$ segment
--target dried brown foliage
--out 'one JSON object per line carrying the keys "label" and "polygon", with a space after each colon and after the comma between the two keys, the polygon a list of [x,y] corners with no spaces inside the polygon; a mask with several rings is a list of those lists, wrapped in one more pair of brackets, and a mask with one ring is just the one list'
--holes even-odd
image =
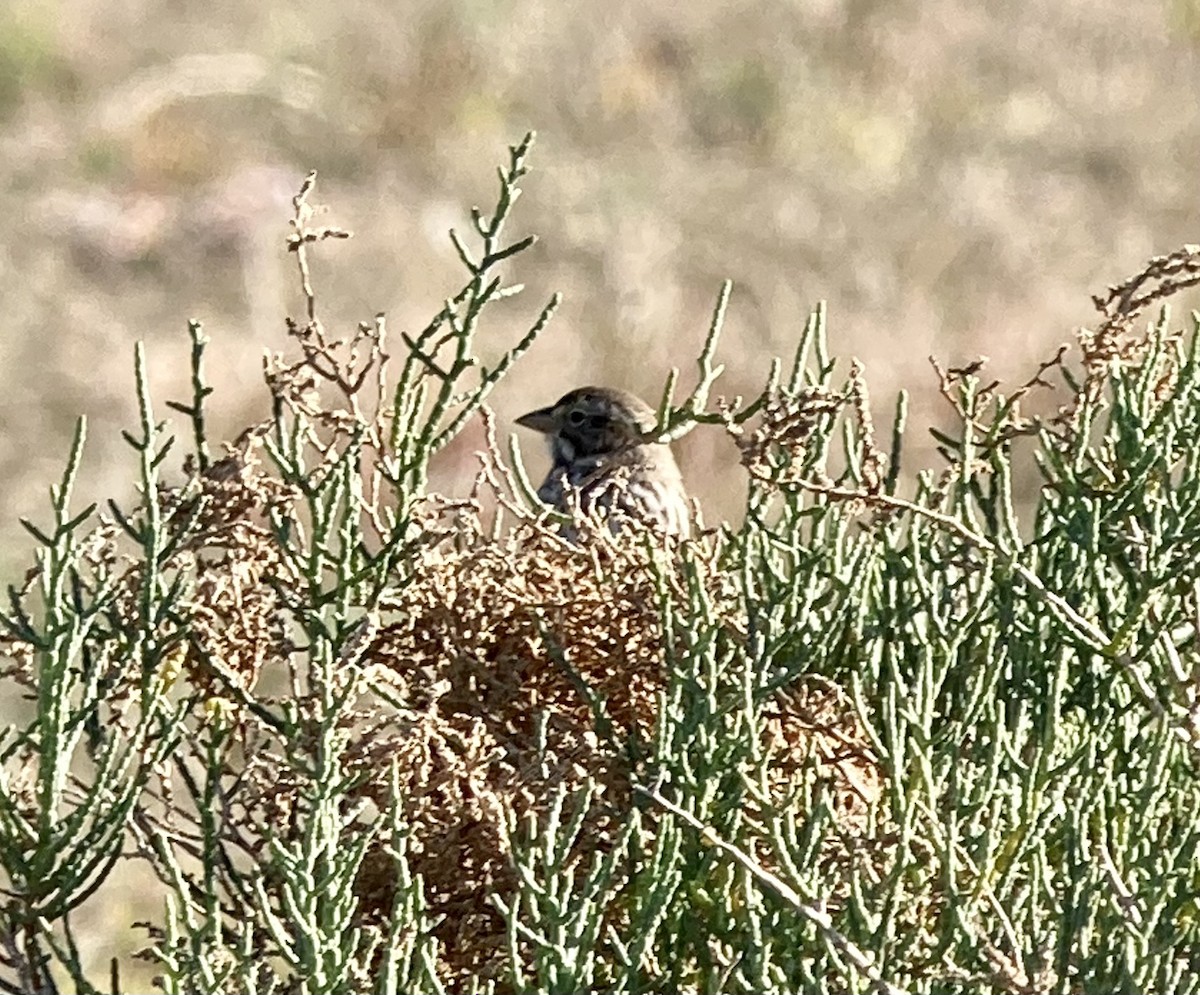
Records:
{"label": "dried brown foliage", "polygon": [[[1081,329],[1078,337],[1085,373],[1084,389],[1078,396],[1094,402],[1112,365],[1118,363],[1130,368],[1140,368],[1155,347],[1154,337],[1136,332],[1133,324],[1148,308],[1200,283],[1200,246],[1186,245],[1171,253],[1151,258],[1140,271],[1119,284],[1109,287],[1105,294],[1095,296],[1092,300],[1103,319],[1096,329]],[[1169,390],[1174,376],[1170,362],[1160,357],[1155,395],[1162,396]]]}
{"label": "dried brown foliage", "polygon": [[[372,756],[363,769],[376,772],[365,788],[383,801],[389,762],[400,766],[404,819],[414,829],[409,864],[424,880],[431,909],[447,916],[439,930],[452,976],[461,977],[496,966],[505,949],[503,921],[486,897],[492,892],[506,893],[512,886],[508,824],[536,816],[559,787],[580,791],[587,780],[596,790],[578,858],[607,845],[607,835],[629,803],[630,760],[621,747],[631,735],[649,743],[665,678],[657,575],[643,546],[604,541],[585,547],[568,545],[555,533],[528,519],[500,537],[484,533],[475,516],[460,516],[454,536],[422,547],[406,565],[407,580],[381,599],[379,628],[364,649],[361,665],[376,671],[414,722],[382,755],[379,744],[361,743]],[[371,870],[388,861],[378,853],[367,861],[363,885],[366,916],[388,915],[390,892],[376,884]]]}

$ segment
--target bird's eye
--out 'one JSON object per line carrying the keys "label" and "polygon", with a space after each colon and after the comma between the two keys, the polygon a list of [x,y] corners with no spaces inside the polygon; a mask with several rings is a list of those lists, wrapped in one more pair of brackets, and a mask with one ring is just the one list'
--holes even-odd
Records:
{"label": "bird's eye", "polygon": [[580,425],[584,422],[585,417],[581,411],[577,410],[573,410],[568,417],[569,422],[573,425]]}

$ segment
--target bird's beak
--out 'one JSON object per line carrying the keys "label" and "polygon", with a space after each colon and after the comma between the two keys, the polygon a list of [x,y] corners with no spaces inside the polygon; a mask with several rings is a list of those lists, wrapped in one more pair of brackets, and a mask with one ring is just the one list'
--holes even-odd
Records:
{"label": "bird's beak", "polygon": [[557,430],[558,422],[553,406],[532,411],[517,418],[516,424],[544,434],[552,434]]}

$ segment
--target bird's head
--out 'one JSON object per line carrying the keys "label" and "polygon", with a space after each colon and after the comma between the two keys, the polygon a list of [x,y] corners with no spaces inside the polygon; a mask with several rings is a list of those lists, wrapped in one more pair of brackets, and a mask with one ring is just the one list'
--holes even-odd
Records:
{"label": "bird's head", "polygon": [[590,386],[571,391],[550,406],[532,411],[516,419],[516,423],[548,436],[556,457],[568,460],[616,452],[645,443],[645,434],[655,426],[655,411],[635,395],[621,390]]}

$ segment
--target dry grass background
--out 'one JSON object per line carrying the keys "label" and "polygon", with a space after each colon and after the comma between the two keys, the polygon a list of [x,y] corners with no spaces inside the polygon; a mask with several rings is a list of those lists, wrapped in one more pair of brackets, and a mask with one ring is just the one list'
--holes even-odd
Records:
{"label": "dry grass background", "polygon": [[[518,221],[543,239],[518,273],[530,292],[504,308],[497,350],[555,288],[566,295],[554,327],[493,399],[502,419],[588,380],[654,393],[670,365],[691,361],[722,277],[736,281],[725,341],[729,391],[758,384],[770,354],[789,350],[812,302],[829,299],[834,353],[863,359],[881,416],[899,385],[914,389],[918,422],[935,404],[928,354],[954,362],[987,353],[998,375],[1016,377],[1090,315],[1087,295],[1137,269],[1148,255],[1200,238],[1196,169],[1200,154],[1200,11],[1195,0],[1074,0],[1070,4],[909,0],[751,0],[730,4],[611,3],[568,8],[543,0],[429,0],[190,5],[173,0],[11,0],[0,13],[0,285],[3,289],[0,377],[0,455],[6,560],[15,565],[15,517],[40,511],[47,484],[58,475],[77,413],[93,419],[85,489],[95,495],[126,491],[130,464],[116,431],[133,423],[131,342],[147,338],[159,400],[185,397],[186,318],[199,317],[211,336],[217,430],[235,431],[265,410],[259,353],[283,346],[283,314],[299,310],[289,261],[281,250],[290,195],[308,167],[321,170],[321,197],[358,237],[320,254],[317,273],[328,318],[350,322],[385,310],[394,329],[420,327],[460,277],[445,230],[490,196],[504,144],[535,127],[541,137]],[[683,468],[713,518],[732,511],[742,488],[730,445],[700,431],[684,442]],[[442,485],[454,492],[473,471],[475,442],[469,438],[441,463]]]}

